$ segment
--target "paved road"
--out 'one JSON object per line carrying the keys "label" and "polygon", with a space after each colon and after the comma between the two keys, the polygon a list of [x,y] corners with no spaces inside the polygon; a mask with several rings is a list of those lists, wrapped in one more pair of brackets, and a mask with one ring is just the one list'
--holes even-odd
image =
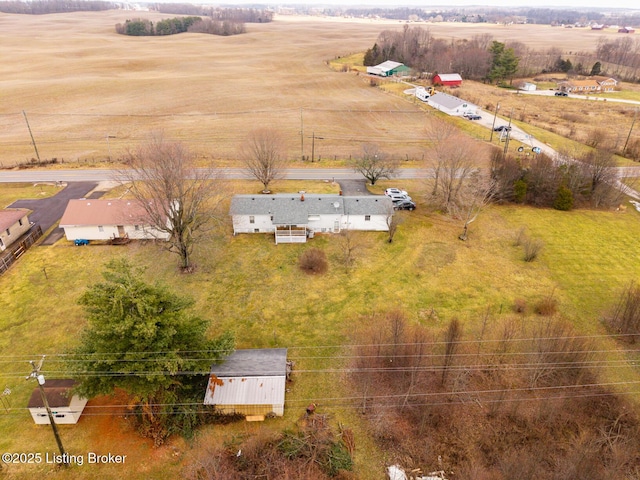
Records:
{"label": "paved road", "polygon": [[[92,169],[82,170],[78,169],[66,170],[37,170],[22,170],[0,171],[0,183],[43,182],[52,182],[56,181],[69,182],[82,182],[86,181],[95,182],[114,180],[118,178],[116,170],[98,169]],[[362,176],[351,169],[345,168],[294,168],[285,170],[284,179],[308,179],[333,180],[337,181],[344,180],[361,180]],[[424,169],[401,169],[397,178],[426,178],[428,174]],[[224,177],[232,179],[249,178],[242,169],[221,169],[220,171]]]}

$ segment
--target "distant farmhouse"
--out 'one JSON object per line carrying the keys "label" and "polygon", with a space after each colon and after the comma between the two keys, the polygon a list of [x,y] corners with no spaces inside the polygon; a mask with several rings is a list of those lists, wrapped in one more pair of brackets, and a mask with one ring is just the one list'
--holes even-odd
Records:
{"label": "distant farmhouse", "polygon": [[137,200],[129,199],[81,199],[79,200],[70,200],[59,224],[64,230],[67,240],[94,240],[135,239],[160,239],[165,240],[169,239],[169,234],[158,230],[152,227],[143,206],[139,204]]}
{"label": "distant farmhouse", "polygon": [[536,84],[528,82],[522,82],[519,87],[520,90],[527,91],[535,91],[538,89],[537,88]]}
{"label": "distant farmhouse", "polygon": [[635,29],[631,27],[623,27],[619,29],[618,28],[618,33],[622,33],[631,34],[635,33]]}
{"label": "distant farmhouse", "polygon": [[609,77],[594,76],[583,80],[570,80],[558,83],[558,90],[568,93],[593,93],[610,92],[614,91],[618,83],[616,79]]}
{"label": "distant farmhouse", "polygon": [[333,194],[300,194],[250,195],[236,195],[232,198],[230,212],[232,219],[234,235],[241,233],[275,233],[275,243],[303,243],[317,233],[339,233],[344,230],[388,231],[388,219],[393,213],[393,204],[389,197],[380,195],[360,196],[344,196]]}
{"label": "distant farmhouse", "polygon": [[478,106],[457,97],[441,92],[439,92],[427,99],[427,104],[433,108],[453,116],[462,116],[466,114],[477,114]]}
{"label": "distant farmhouse", "polygon": [[394,61],[388,60],[378,65],[374,66],[367,67],[367,73],[373,75],[384,77],[397,76],[405,76],[410,72],[410,68],[403,64]]}
{"label": "distant farmhouse", "polygon": [[263,420],[266,415],[283,416],[284,412],[286,379],[288,371],[287,356],[287,348],[255,349],[237,350],[232,353],[220,364],[216,364],[211,367],[210,375],[204,401],[204,405],[214,405],[217,412],[223,414],[238,414],[245,415],[248,420]]}
{"label": "distant farmhouse", "polygon": [[438,86],[458,87],[462,85],[462,77],[456,73],[450,74],[439,74],[435,75],[432,79],[432,84]]}

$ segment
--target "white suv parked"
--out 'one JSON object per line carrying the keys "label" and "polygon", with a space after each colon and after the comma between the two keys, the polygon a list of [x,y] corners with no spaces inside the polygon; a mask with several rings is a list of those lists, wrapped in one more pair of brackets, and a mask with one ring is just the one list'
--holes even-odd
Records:
{"label": "white suv parked", "polygon": [[392,202],[408,201],[412,201],[411,197],[405,194],[394,194],[388,196],[391,198]]}
{"label": "white suv parked", "polygon": [[403,190],[397,189],[399,188],[387,188],[384,193],[384,194],[388,196],[397,195],[407,195],[407,192]]}

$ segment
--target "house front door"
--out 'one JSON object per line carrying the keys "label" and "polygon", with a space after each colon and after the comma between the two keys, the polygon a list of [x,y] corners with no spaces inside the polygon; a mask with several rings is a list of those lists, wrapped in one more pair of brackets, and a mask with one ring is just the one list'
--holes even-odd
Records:
{"label": "house front door", "polygon": [[117,226],[118,232],[118,236],[120,237],[124,237],[125,235],[125,231],[124,226],[119,226],[121,225]]}
{"label": "house front door", "polygon": [[333,229],[334,233],[339,233],[340,231],[340,222],[339,220],[335,220],[334,223],[334,227]]}

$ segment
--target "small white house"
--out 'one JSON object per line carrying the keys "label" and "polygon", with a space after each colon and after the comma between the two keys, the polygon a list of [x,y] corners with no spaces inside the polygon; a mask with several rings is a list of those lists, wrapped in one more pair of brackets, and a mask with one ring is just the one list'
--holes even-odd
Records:
{"label": "small white house", "polygon": [[70,200],[58,226],[64,229],[67,240],[109,240],[126,238],[133,239],[158,239],[167,240],[169,236],[168,232],[163,232],[151,227],[147,214],[138,201],[131,199],[82,199],[78,200]]}
{"label": "small white house", "polygon": [[210,376],[204,400],[204,405],[214,405],[217,412],[224,414],[239,414],[261,420],[267,415],[284,416],[285,390],[287,371],[287,348],[278,349],[256,349],[236,350],[225,359],[223,363],[213,365],[210,372]]}
{"label": "small white house", "polygon": [[8,247],[17,240],[30,229],[31,225],[28,218],[29,210],[16,208],[0,209],[0,251],[4,251]]}
{"label": "small white house", "polygon": [[230,212],[232,219],[234,235],[241,233],[275,233],[276,243],[304,243],[308,237],[312,237],[317,233],[339,233],[343,230],[388,231],[388,217],[393,214],[393,204],[389,197],[377,195],[363,196],[344,196],[332,194],[313,194],[300,193],[296,194],[252,195],[236,195],[232,198]]}
{"label": "small white house", "polygon": [[477,114],[478,106],[462,99],[442,92],[439,92],[427,99],[427,104],[433,108],[453,116],[462,116],[466,114]]}
{"label": "small white house", "polygon": [[[48,405],[52,411],[55,424],[76,424],[80,417],[87,403],[87,399],[80,398],[76,395],[71,395],[71,390],[75,384],[75,380],[61,379],[54,379],[50,380],[46,380],[43,386]],[[41,425],[50,424],[50,422],[47,411],[45,407],[39,387],[33,391],[28,404],[28,408],[35,423]]]}
{"label": "small white house", "polygon": [[524,82],[519,86],[520,90],[527,91],[535,91],[538,89],[537,88],[536,84],[528,82]]}

